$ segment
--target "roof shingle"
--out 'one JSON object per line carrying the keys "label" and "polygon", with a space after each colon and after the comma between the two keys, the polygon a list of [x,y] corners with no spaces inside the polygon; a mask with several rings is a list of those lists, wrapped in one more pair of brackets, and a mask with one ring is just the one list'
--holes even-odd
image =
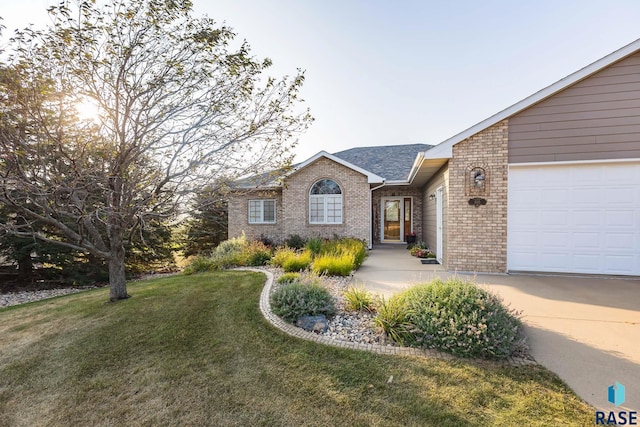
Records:
{"label": "roof shingle", "polygon": [[422,144],[407,144],[405,145],[375,146],[371,147],[357,147],[335,153],[333,155],[382,177],[389,181],[402,180],[407,179],[412,167],[418,153],[432,148],[432,145]]}

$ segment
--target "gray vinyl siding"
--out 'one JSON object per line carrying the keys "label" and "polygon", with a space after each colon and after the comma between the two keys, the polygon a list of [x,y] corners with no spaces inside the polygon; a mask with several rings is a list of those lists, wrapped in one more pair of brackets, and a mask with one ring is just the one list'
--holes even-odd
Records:
{"label": "gray vinyl siding", "polygon": [[578,83],[515,115],[509,119],[509,163],[543,162],[612,159],[640,158],[640,52],[616,63]]}
{"label": "gray vinyl siding", "polygon": [[435,252],[437,244],[436,209],[436,200],[429,200],[429,195],[436,194],[436,189],[443,186],[443,249],[442,254],[444,267],[448,266],[447,265],[448,215],[448,198],[449,176],[449,168],[447,163],[429,180],[423,189],[423,213],[422,218],[423,222],[422,226],[423,234],[422,238],[427,244],[430,249]]}

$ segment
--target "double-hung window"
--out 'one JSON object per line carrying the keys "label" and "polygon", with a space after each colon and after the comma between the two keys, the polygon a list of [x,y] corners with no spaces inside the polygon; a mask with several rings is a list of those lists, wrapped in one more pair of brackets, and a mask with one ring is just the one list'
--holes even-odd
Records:
{"label": "double-hung window", "polygon": [[271,199],[259,199],[257,200],[249,200],[248,204],[249,214],[249,224],[272,224],[276,222],[275,209],[275,200]]}
{"label": "double-hung window", "polygon": [[309,198],[309,222],[312,224],[342,224],[343,220],[343,198],[341,188],[335,181],[328,179],[322,179],[314,184],[311,188]]}

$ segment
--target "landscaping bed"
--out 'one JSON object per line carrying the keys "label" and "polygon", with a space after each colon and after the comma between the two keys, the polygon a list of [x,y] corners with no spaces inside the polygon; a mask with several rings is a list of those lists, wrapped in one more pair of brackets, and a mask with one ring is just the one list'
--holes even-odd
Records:
{"label": "landscaping bed", "polygon": [[[340,340],[364,344],[375,344],[433,349],[462,357],[493,359],[505,359],[511,357],[531,359],[523,332],[519,313],[505,306],[500,297],[468,281],[453,277],[445,281],[437,279],[427,284],[417,285],[389,298],[370,294],[363,286],[352,283],[352,274],[362,265],[367,253],[365,242],[350,238],[328,239],[315,238],[307,240],[292,235],[286,244],[279,247],[268,246],[263,240],[250,242],[242,236],[221,243],[209,257],[199,257],[185,270],[185,274],[242,266],[248,266],[271,269],[275,278],[270,297],[271,311],[287,322],[309,331]],[[421,244],[417,244],[410,250],[414,256],[431,258],[434,254]]]}

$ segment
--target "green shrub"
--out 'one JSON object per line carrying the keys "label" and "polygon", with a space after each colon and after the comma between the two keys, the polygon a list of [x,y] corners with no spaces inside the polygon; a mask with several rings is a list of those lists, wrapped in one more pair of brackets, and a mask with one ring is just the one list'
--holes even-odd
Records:
{"label": "green shrub", "polygon": [[306,248],[315,256],[321,253],[323,245],[323,241],[321,238],[315,237],[310,239],[309,239],[306,244]]}
{"label": "green shrub", "polygon": [[373,320],[374,324],[379,327],[394,341],[402,345],[410,345],[414,343],[415,339],[413,334],[415,327],[411,322],[409,316],[410,312],[404,300],[401,295],[395,295],[388,299],[381,296],[376,305],[376,315]]}
{"label": "green shrub", "polygon": [[285,273],[280,276],[277,280],[277,283],[281,284],[290,283],[297,281],[299,281],[301,276],[300,273],[290,272],[292,273]]}
{"label": "green shrub", "polygon": [[367,254],[367,247],[364,241],[353,238],[341,238],[339,239],[329,240],[323,241],[320,253],[325,254],[341,255],[346,254],[353,256],[354,262],[354,269],[360,268]]}
{"label": "green shrub", "polygon": [[296,282],[284,285],[273,292],[271,296],[271,305],[273,312],[289,322],[295,322],[299,317],[307,315],[319,315],[332,316],[335,312],[335,305],[332,297],[327,289],[315,282],[307,283]]}
{"label": "green shrub", "polygon": [[460,356],[469,357],[502,358],[509,356],[520,343],[520,322],[518,313],[505,307],[498,296],[478,287],[474,284],[457,278],[451,278],[445,282],[438,278],[428,284],[418,285],[398,295],[403,300],[407,310],[407,320],[416,327],[415,338],[423,347],[436,348]]}
{"label": "green shrub", "polygon": [[192,260],[188,266],[184,269],[183,274],[188,275],[205,272],[215,271],[220,269],[219,262],[210,257],[198,256]]}
{"label": "green shrub", "polygon": [[284,267],[284,263],[290,258],[296,255],[296,251],[293,249],[285,246],[277,249],[276,251],[271,259],[271,264],[282,268]]}
{"label": "green shrub", "polygon": [[243,251],[249,244],[244,233],[241,236],[224,241],[219,244],[214,250],[213,255],[223,257],[233,254],[236,254]]}
{"label": "green shrub", "polygon": [[341,240],[342,246],[346,252],[350,253],[354,257],[354,261],[355,269],[357,269],[361,266],[365,259],[367,255],[367,247],[364,241],[353,238],[346,238]]}
{"label": "green shrub", "polygon": [[311,251],[306,250],[301,253],[294,253],[293,255],[289,255],[283,262],[282,267],[286,272],[298,272],[307,269],[311,263],[312,259]]}
{"label": "green shrub", "polygon": [[301,249],[305,246],[306,242],[306,240],[297,234],[293,234],[288,237],[285,241],[286,246],[296,249]]}
{"label": "green shrub", "polygon": [[250,259],[250,255],[248,251],[250,246],[244,234],[241,236],[221,242],[214,250],[210,257],[197,256],[185,269],[183,273],[187,275],[202,272],[213,271],[236,266],[255,265],[257,264],[248,264]]}
{"label": "green shrub", "polygon": [[343,296],[344,296],[347,310],[356,311],[366,310],[367,311],[375,311],[374,303],[374,299],[371,293],[361,286],[350,286],[344,291]]}
{"label": "green shrub", "polygon": [[244,250],[243,254],[246,261],[246,265],[253,266],[262,266],[268,263],[272,256],[272,252],[270,248],[260,241],[254,241],[249,244]]}
{"label": "green shrub", "polygon": [[343,276],[348,276],[355,268],[355,264],[353,255],[348,254],[343,254],[338,255],[328,254],[317,256],[313,262],[312,267],[313,273],[320,275]]}

